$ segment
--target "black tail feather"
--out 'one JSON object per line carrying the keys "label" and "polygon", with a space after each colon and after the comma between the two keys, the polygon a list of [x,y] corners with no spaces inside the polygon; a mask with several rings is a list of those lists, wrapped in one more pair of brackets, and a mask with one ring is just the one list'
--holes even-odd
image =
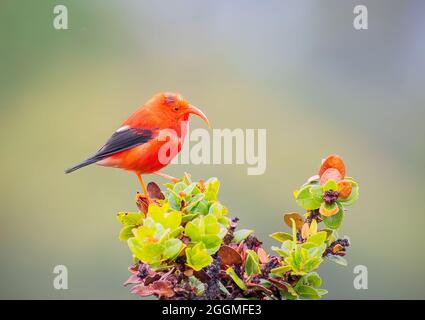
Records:
{"label": "black tail feather", "polygon": [[65,170],[65,174],[68,174],[79,169],[94,163],[100,160],[94,157],[92,158],[87,159],[80,163],[76,165]]}
{"label": "black tail feather", "polygon": [[150,129],[134,128],[127,128],[129,129],[119,130],[114,133],[102,148],[97,151],[94,155],[80,163],[72,167],[65,170],[66,174],[70,173],[81,168],[97,162],[108,157],[109,156],[145,143],[151,140],[155,135],[157,133]]}

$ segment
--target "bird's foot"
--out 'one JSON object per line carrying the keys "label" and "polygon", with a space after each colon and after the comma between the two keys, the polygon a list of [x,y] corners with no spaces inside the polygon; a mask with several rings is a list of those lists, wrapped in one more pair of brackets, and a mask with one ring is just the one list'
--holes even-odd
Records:
{"label": "bird's foot", "polygon": [[163,173],[159,171],[157,171],[153,173],[155,174],[171,181],[174,183],[176,183],[180,181],[180,179],[174,177],[167,174]]}
{"label": "bird's foot", "polygon": [[136,205],[138,206],[139,210],[145,213],[147,213],[149,205],[152,204],[160,204],[159,200],[163,200],[166,198],[165,197],[160,188],[155,182],[149,182],[146,189],[147,194],[144,194],[137,192],[136,197]]}

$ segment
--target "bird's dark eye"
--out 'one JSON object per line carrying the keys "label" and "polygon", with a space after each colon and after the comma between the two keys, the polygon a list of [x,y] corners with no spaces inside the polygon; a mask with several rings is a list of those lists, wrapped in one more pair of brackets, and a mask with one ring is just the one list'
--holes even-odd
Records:
{"label": "bird's dark eye", "polygon": [[174,111],[176,112],[179,111],[179,107],[174,107]]}

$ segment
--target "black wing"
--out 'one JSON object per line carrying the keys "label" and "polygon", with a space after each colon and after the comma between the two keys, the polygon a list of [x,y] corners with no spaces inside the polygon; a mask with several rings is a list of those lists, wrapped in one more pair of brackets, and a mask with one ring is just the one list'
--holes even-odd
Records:
{"label": "black wing", "polygon": [[102,148],[97,151],[94,155],[80,163],[70,168],[65,170],[65,173],[70,173],[76,170],[86,166],[97,162],[105,158],[114,154],[131,148],[145,143],[149,141],[155,137],[155,130],[135,128],[123,128],[116,131],[109,139]]}

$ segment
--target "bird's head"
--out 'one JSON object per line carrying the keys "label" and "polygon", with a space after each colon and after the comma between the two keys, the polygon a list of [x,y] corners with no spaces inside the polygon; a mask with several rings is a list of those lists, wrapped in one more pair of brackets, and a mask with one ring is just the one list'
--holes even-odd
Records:
{"label": "bird's head", "polygon": [[209,127],[210,125],[209,120],[203,112],[198,108],[192,105],[178,93],[173,93],[168,92],[162,93],[156,95],[152,100],[154,106],[159,109],[158,111],[162,113],[162,115],[173,121],[187,121],[190,115],[193,114],[199,116]]}

